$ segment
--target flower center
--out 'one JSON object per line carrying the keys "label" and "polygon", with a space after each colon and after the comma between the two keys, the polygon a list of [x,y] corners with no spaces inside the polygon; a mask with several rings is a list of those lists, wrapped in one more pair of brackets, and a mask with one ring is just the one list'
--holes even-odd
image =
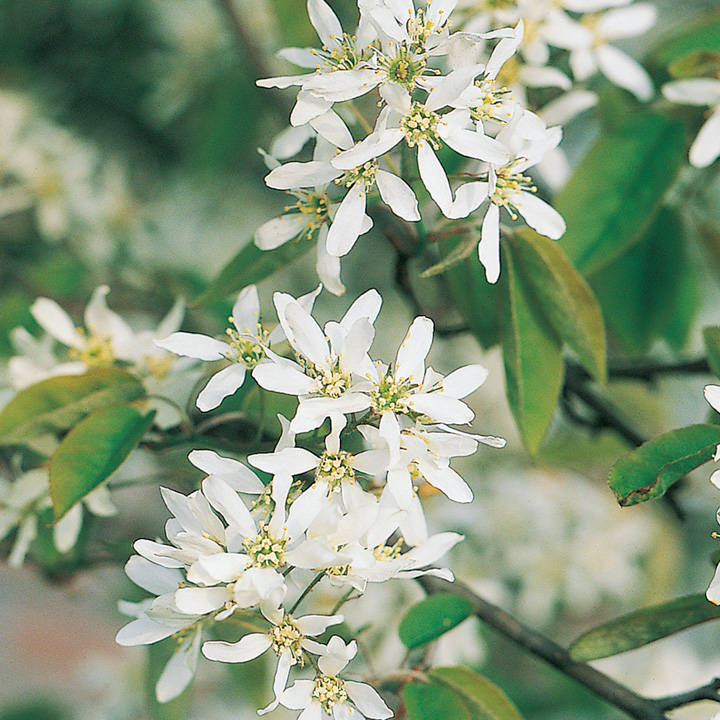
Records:
{"label": "flower center", "polygon": [[232,324],[225,330],[230,342],[231,349],[228,358],[233,361],[244,365],[250,369],[254,368],[265,356],[265,352],[264,348],[260,343],[266,342],[269,334],[263,328],[261,323],[257,323],[254,336],[251,333],[248,327],[241,336],[234,324],[234,320],[233,316],[229,316],[228,321]]}
{"label": "flower center", "polygon": [[286,211],[294,210],[299,212],[304,218],[307,228],[307,232],[306,236],[309,238],[311,234],[328,220],[329,203],[329,199],[326,193],[322,192],[314,192],[301,189],[291,191],[291,194],[297,198],[295,204],[285,207]]}
{"label": "flower center", "polygon": [[336,491],[344,480],[355,480],[355,472],[351,464],[352,454],[343,450],[336,453],[330,453],[325,451],[322,455],[316,471],[316,480],[323,480],[327,482],[332,491]]}
{"label": "flower center", "polygon": [[[423,48],[428,38],[439,30],[442,24],[442,17],[440,23],[436,26],[435,21],[426,17],[424,8],[420,8],[409,19],[407,25],[407,30],[413,44]],[[443,14],[441,10],[439,14]]]}
{"label": "flower center", "polygon": [[359,63],[361,59],[356,46],[356,36],[343,33],[342,41],[334,48],[330,50],[324,45],[321,50],[312,49],[310,52],[323,60],[316,67],[316,71],[349,70],[354,69]]}
{"label": "flower center", "polygon": [[320,703],[325,711],[330,715],[334,705],[345,703],[348,698],[344,682],[335,676],[331,675],[319,675],[315,678],[312,693],[312,698]]}
{"label": "flower center", "polygon": [[512,220],[517,219],[517,215],[514,211],[513,208],[511,195],[519,191],[525,191],[535,193],[538,189],[533,183],[533,179],[521,173],[513,173],[511,163],[498,170],[496,180],[496,187],[491,199],[494,204],[506,207],[510,213]]}
{"label": "flower center", "polygon": [[400,126],[405,136],[408,146],[412,147],[422,144],[427,141],[436,149],[441,145],[437,133],[437,127],[440,117],[437,113],[429,110],[422,104],[417,102],[413,102],[410,111],[400,122]]}
{"label": "flower center", "polygon": [[385,73],[387,81],[397,83],[409,91],[413,91],[416,80],[422,73],[426,64],[424,57],[415,55],[405,47],[401,45],[394,56],[383,55],[379,57],[378,62],[379,66]]}
{"label": "flower center", "polygon": [[293,660],[293,664],[298,663],[302,664],[302,650],[301,643],[303,636],[301,632],[291,617],[286,614],[279,625],[273,627],[270,633],[273,651],[279,656],[284,650],[289,650]]}
{"label": "flower center", "polygon": [[510,113],[501,114],[502,105],[507,101],[512,99],[511,90],[506,87],[497,87],[495,79],[485,78],[475,83],[481,92],[481,97],[480,104],[470,109],[470,113],[473,119],[477,121],[486,121],[491,120],[504,124]]}
{"label": "flower center", "polygon": [[332,398],[336,398],[341,397],[346,390],[350,387],[351,381],[351,377],[342,367],[339,359],[336,359],[330,367],[322,367],[311,362],[301,356],[296,354],[298,361],[303,367],[305,373],[317,381],[318,385],[317,394]]}
{"label": "flower center", "polygon": [[283,537],[277,538],[270,532],[269,527],[265,524],[255,538],[246,537],[243,541],[243,546],[247,555],[249,556],[252,566],[262,568],[277,568],[282,567],[285,563],[284,553],[288,543],[288,538]]}
{"label": "flower center", "polygon": [[383,562],[389,561],[395,559],[401,555],[403,539],[399,538],[395,544],[391,545],[385,545],[377,546],[373,551],[374,558],[378,561]]}
{"label": "flower center", "polygon": [[153,355],[145,357],[144,360],[146,366],[149,372],[155,377],[160,380],[164,379],[171,370],[173,362],[173,358],[169,355]]}
{"label": "flower center", "polygon": [[334,182],[339,185],[350,187],[359,182],[364,183],[366,191],[374,184],[378,167],[377,160],[373,159],[351,170],[347,170],[342,177],[336,179]]}
{"label": "flower center", "polygon": [[[85,337],[85,342],[82,349],[70,348],[69,353],[70,357],[78,360],[89,366],[100,366],[109,365],[113,363],[115,359],[111,340],[108,336],[90,335]],[[85,335],[85,331],[81,328],[77,328],[79,332]]]}
{"label": "flower center", "polygon": [[407,413],[409,409],[407,403],[408,398],[412,385],[408,380],[397,381],[389,370],[388,370],[375,387],[370,393],[371,407],[376,414],[381,414],[386,411],[398,413]]}
{"label": "flower center", "polygon": [[346,565],[342,565],[327,567],[324,571],[326,575],[339,577],[347,575],[349,571],[350,567],[347,563]]}

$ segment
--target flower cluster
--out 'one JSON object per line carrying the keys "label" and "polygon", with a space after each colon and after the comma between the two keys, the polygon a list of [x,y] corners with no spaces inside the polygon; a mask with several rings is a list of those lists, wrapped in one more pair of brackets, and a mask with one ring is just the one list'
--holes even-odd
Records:
{"label": "flower cluster", "polygon": [[[479,256],[490,282],[499,279],[499,210],[504,207],[513,221],[520,216],[535,230],[556,240],[565,232],[563,217],[535,194],[537,189],[526,171],[560,143],[561,128],[549,126],[526,107],[498,77],[523,41],[524,21],[487,32],[450,32],[450,16],[456,2],[434,1],[416,9],[411,0],[396,3],[359,0],[360,23],[354,35],[344,32],[331,8],[322,0],[308,0],[308,13],[322,43],[321,49],[285,49],[281,56],[311,72],[257,81],[263,87],[300,87],[290,118],[291,128],[276,140],[266,158],[271,170],[266,179],[267,186],[288,192],[294,199],[284,214],[263,224],[254,235],[257,246],[266,251],[305,236],[317,236],[317,272],[330,292],[343,293],[339,258],[349,253],[359,236],[372,228],[367,202],[376,193],[395,215],[411,223],[422,220],[415,188],[421,182],[442,214],[449,219],[465,218],[484,206]],[[470,163],[459,184],[452,183],[446,164]],[[311,138],[315,139],[312,160],[281,162],[299,153]],[[488,41],[496,43],[489,54],[484,50]]]}
{"label": "flower cluster", "polygon": [[[472,490],[450,465],[451,458],[473,454],[479,442],[502,448],[502,438],[473,435],[451,426],[469,423],[475,414],[462,399],[484,382],[487,372],[477,364],[464,367],[444,376],[425,364],[434,333],[431,321],[421,316],[412,323],[391,365],[371,361],[369,353],[382,298],[372,289],[356,300],[339,322],[327,322],[322,330],[308,310],[315,294],[298,299],[275,292],[274,301],[280,328],[294,357],[269,348],[269,338],[280,333],[259,330],[251,337],[258,349],[251,375],[262,388],[298,396],[297,413],[290,419],[279,416],[283,432],[273,452],[248,455],[247,463],[271,478],[266,485],[247,465],[209,450],[191,451],[188,460],[206,474],[200,489],[187,496],[162,488],[163,497],[173,516],[165,528],[169,544],[140,539],[126,568],[131,579],[157,597],[139,604],[122,603],[123,611],[135,617],[117,636],[121,645],[149,644],[175,634],[180,645],[159,681],[156,694],[163,701],[178,695],[192,678],[200,651],[211,660],[242,663],[270,650],[278,657],[271,702],[262,713],[280,704],[292,709],[311,709],[311,716],[346,717],[353,708],[367,718],[388,718],[392,713],[371,686],[346,678],[344,669],[356,653],[356,644],[334,635],[323,644],[316,638],[344,620],[337,612],[350,592],[363,594],[368,584],[432,574],[452,580],[450,571],[432,565],[463,537],[453,531],[429,534],[417,488],[427,482],[458,503],[472,500]],[[296,610],[316,584],[322,582],[346,592],[329,615],[297,615]],[[233,643],[211,639],[218,623],[234,626],[258,629]],[[200,355],[191,343],[209,344],[212,338],[179,334],[160,344],[169,347],[185,341],[184,349]],[[301,670],[309,662],[316,674],[287,687],[291,669]],[[235,312],[257,294],[253,287],[241,292]]]}

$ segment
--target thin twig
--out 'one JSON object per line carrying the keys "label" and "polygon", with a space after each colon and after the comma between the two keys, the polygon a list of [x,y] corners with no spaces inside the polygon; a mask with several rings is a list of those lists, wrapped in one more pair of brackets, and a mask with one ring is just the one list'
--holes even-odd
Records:
{"label": "thin twig", "polygon": [[686,692],[655,699],[654,702],[664,711],[671,710],[691,704],[698,701],[707,700],[720,703],[720,678],[715,678],[714,680],[705,685]]}
{"label": "thin twig", "polygon": [[323,578],[326,574],[323,572],[319,572],[302,592],[298,598],[289,610],[289,614],[292,615],[303,600]]}
{"label": "thin twig", "polygon": [[574,661],[566,649],[521,622],[500,608],[486,601],[458,582],[451,583],[439,578],[425,576],[417,579],[428,594],[447,592],[464,597],[471,603],[475,615],[519,646],[583,685],[592,692],[637,720],[668,720],[661,702],[640,695],[587,664]]}

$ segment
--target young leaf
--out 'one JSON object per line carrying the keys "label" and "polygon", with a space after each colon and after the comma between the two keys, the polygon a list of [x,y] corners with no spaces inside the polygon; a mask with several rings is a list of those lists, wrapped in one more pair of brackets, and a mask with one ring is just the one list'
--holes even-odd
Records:
{"label": "young leaf", "polygon": [[252,242],[244,246],[228,263],[200,296],[192,303],[194,307],[207,305],[222,299],[229,295],[237,292],[248,285],[258,283],[306,252],[314,245],[317,234],[313,233],[310,237],[303,236],[289,241],[276,249],[265,251],[261,250]]}
{"label": "young leaf", "polygon": [[130,405],[113,405],[95,411],[80,422],[66,435],[51,458],[49,474],[50,482],[50,493],[56,520],[60,519],[70,508],[103,482],[115,471],[135,447],[152,423],[154,412],[143,414]]}
{"label": "young leaf", "polygon": [[7,444],[22,443],[29,438],[45,433],[69,428],[94,409],[123,401],[129,401],[142,397],[145,393],[142,383],[134,376],[119,368],[92,369],[82,375],[57,376],[35,384],[20,391],[0,412],[0,443]]}
{"label": "young leaf", "polygon": [[635,113],[623,119],[604,134],[580,163],[554,204],[567,222],[567,231],[559,242],[576,268],[585,275],[598,271],[618,257],[639,239],[654,217],[666,192],[673,183],[678,172],[685,166],[687,145],[684,124],[666,116],[647,113]]}
{"label": "young leaf", "polygon": [[458,693],[471,712],[473,720],[523,720],[518,710],[502,689],[483,676],[466,667],[458,666],[432,668],[428,674],[435,680]]}
{"label": "young leaf", "polygon": [[420,273],[420,278],[428,278],[444,272],[457,265],[467,258],[476,248],[480,239],[477,233],[468,233],[465,238],[461,238],[449,252],[445,255],[441,261],[433,265]]}
{"label": "young leaf", "polygon": [[468,600],[457,595],[444,593],[432,595],[410,608],[401,621],[399,628],[399,637],[408,649],[418,647],[434,640],[458,625],[472,613],[472,606]]}
{"label": "young leaf", "polygon": [[720,326],[708,326],[703,329],[703,336],[708,362],[712,371],[716,376],[720,377]]}
{"label": "young leaf", "polygon": [[616,462],[609,473],[609,485],[621,506],[629,506],[662,496],[672,484],[689,472],[712,459],[716,447],[720,441],[720,427],[715,425],[697,424],[668,432],[649,441]]}
{"label": "young leaf", "polygon": [[720,608],[712,604],[701,593],[680,598],[633,612],[596,627],[583,634],[572,643],[569,650],[573,660],[584,662],[611,656],[643,646],[688,628],[711,620],[720,619]]}
{"label": "young leaf", "polygon": [[662,207],[651,225],[644,233],[640,241],[612,263],[591,276],[590,283],[603,309],[609,330],[626,352],[636,354],[646,353],[654,340],[663,336],[672,341],[673,346],[684,344],[697,308],[697,296],[692,268],[689,260],[682,221],[677,212],[667,207]]}
{"label": "young leaf", "polygon": [[403,699],[408,720],[473,720],[473,717],[467,707],[456,693],[445,686],[433,683],[408,683],[403,690]]}
{"label": "young leaf", "polygon": [[560,342],[553,329],[549,327],[544,317],[539,314],[536,305],[516,270],[513,255],[508,246],[503,245],[502,310],[502,341],[507,393],[510,406],[527,449],[532,453],[536,452],[551,420],[556,407],[562,383],[563,367]]}
{"label": "young leaf", "polygon": [[606,354],[604,322],[599,306],[591,290],[557,243],[528,229],[522,229],[511,237],[514,255],[517,259],[516,269],[540,303],[543,313],[556,332],[577,356],[583,366],[597,379],[604,383],[606,376]]}

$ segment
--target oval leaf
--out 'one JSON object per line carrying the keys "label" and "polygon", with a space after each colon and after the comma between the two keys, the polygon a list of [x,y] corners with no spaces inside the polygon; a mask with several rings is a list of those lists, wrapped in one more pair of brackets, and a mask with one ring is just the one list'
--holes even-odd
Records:
{"label": "oval leaf", "polygon": [[502,689],[483,676],[463,666],[433,668],[429,672],[430,676],[435,680],[456,692],[462,699],[471,712],[473,720],[523,720],[518,710]]}
{"label": "oval leaf", "polygon": [[119,368],[109,367],[88,370],[85,374],[54,377],[40,382],[21,390],[0,412],[0,442],[8,444],[21,443],[29,438],[45,433],[68,429],[94,409],[124,401],[130,401],[144,396],[145,391],[141,382],[134,376]]}
{"label": "oval leaf", "polygon": [[515,269],[512,252],[504,245],[502,254],[504,267],[502,283],[502,343],[508,401],[526,447],[533,454],[537,450],[555,411],[562,383],[563,367],[560,342],[545,318],[538,313],[537,306]]}
{"label": "oval leaf", "polygon": [[473,720],[469,710],[457,694],[445,686],[433,683],[408,683],[403,690],[403,699],[408,720]]}
{"label": "oval leaf", "polygon": [[399,627],[399,635],[402,642],[410,649],[423,645],[434,640],[453,628],[472,614],[472,606],[467,599],[453,594],[444,593],[431,596],[412,607],[403,617]]}
{"label": "oval leaf", "polygon": [[703,336],[709,367],[716,376],[720,377],[720,326],[708,326],[703,329]]}
{"label": "oval leaf", "polygon": [[306,252],[315,244],[316,232],[309,237],[304,236],[291,240],[276,249],[265,251],[261,250],[252,242],[243,247],[229,262],[201,295],[193,302],[192,307],[207,305],[222,299],[231,294],[238,292],[247,285],[258,283]]}
{"label": "oval leaf", "polygon": [[696,594],[636,611],[594,628],[578,637],[571,645],[569,651],[574,660],[584,662],[611,656],[640,647],[688,628],[708,621],[720,618],[720,608],[709,602],[703,594]]}
{"label": "oval leaf", "polygon": [[538,300],[546,317],[556,332],[566,343],[589,373],[602,382],[606,380],[606,352],[604,323],[601,311],[593,292],[556,242],[527,229],[522,229],[511,236],[517,269]]}
{"label": "oval leaf", "polygon": [[629,506],[662,496],[671,485],[690,471],[711,460],[720,441],[720,427],[715,425],[697,424],[663,434],[645,443],[634,451],[620,459],[611,469],[609,477],[609,484],[621,506]]}
{"label": "oval leaf", "polygon": [[116,470],[138,443],[151,424],[155,413],[143,414],[130,405],[115,405],[95,411],[75,426],[62,441],[51,458],[49,471],[50,493],[56,520],[61,518],[70,508],[103,482]]}
{"label": "oval leaf", "polygon": [[624,252],[637,241],[652,221],[667,191],[686,162],[687,143],[684,124],[665,116],[647,113],[633,113],[608,129],[580,163],[554,204],[567,222],[567,231],[559,241],[573,264],[581,273],[588,275],[602,268]]}

